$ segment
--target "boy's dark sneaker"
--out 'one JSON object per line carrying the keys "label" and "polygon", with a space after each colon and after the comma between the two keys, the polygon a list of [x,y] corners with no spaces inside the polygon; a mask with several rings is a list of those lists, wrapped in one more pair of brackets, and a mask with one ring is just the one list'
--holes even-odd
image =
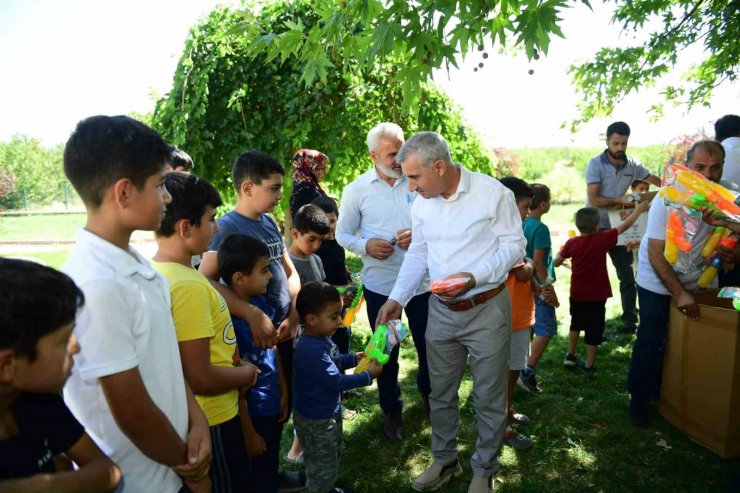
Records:
{"label": "boy's dark sneaker", "polygon": [[524,376],[524,374],[520,374],[519,378],[517,379],[517,383],[519,387],[531,393],[538,394],[542,392],[542,390],[537,381],[536,374],[533,372],[528,375],[529,376]]}
{"label": "boy's dark sneaker", "polygon": [[576,367],[578,364],[577,360],[575,355],[568,353],[567,353],[564,359],[563,363],[565,367]]}
{"label": "boy's dark sneaker", "polygon": [[631,400],[629,406],[628,416],[631,424],[636,427],[645,428],[649,426],[649,417],[646,410],[645,406],[638,405],[638,404]]}
{"label": "boy's dark sneaker", "polygon": [[459,476],[462,472],[462,468],[457,458],[453,462],[447,465],[443,465],[439,462],[435,461],[419,476],[412,482],[412,488],[417,491],[432,491],[437,489],[447,482],[453,477]]}
{"label": "boy's dark sneaker", "polygon": [[280,478],[278,493],[287,493],[301,491],[305,489],[306,481],[306,476],[304,472],[288,471],[283,471],[279,472]]}
{"label": "boy's dark sneaker", "polygon": [[582,362],[584,363],[581,363],[580,368],[581,370],[588,374],[594,374],[597,372],[597,368],[594,366],[586,366],[586,362]]}
{"label": "boy's dark sneaker", "polygon": [[504,443],[510,447],[519,450],[526,450],[532,446],[532,440],[528,437],[519,433],[510,427],[507,426],[504,437]]}

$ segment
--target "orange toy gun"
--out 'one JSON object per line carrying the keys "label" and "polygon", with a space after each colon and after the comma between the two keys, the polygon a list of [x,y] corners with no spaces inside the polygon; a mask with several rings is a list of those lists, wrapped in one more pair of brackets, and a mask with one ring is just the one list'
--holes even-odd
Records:
{"label": "orange toy gun", "polygon": [[685,240],[685,231],[678,211],[670,211],[668,215],[668,221],[666,229],[666,238],[664,250],[664,255],[667,261],[672,265],[676,263],[678,259],[679,249],[683,252],[688,252],[691,248],[691,243]]}

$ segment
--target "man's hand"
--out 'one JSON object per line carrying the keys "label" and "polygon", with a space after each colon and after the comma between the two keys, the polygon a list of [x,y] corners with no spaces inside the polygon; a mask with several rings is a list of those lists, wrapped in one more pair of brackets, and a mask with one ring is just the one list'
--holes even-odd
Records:
{"label": "man's hand", "polygon": [[212,446],[210,436],[210,430],[206,419],[200,419],[192,424],[188,433],[186,442],[187,450],[188,463],[173,467],[173,470],[186,481],[198,481],[208,477],[209,468],[212,458]]}
{"label": "man's hand", "polygon": [[376,238],[367,240],[365,248],[368,255],[379,260],[384,260],[388,258],[393,252],[394,248],[389,241]]}
{"label": "man's hand", "polygon": [[402,250],[407,250],[411,242],[412,236],[411,229],[402,229],[397,232],[395,237],[396,239],[396,243]]}
{"label": "man's hand", "polygon": [[248,321],[255,345],[261,348],[273,348],[278,341],[278,333],[275,328],[273,323],[267,315],[256,307],[255,306],[252,315],[247,321]]}
{"label": "man's hand", "polygon": [[468,282],[462,286],[461,286],[450,291],[439,295],[442,298],[448,301],[453,300],[461,296],[465,293],[476,286],[476,281],[472,273],[466,272],[462,272],[460,273],[456,273],[446,277],[445,280],[456,278],[467,278]]}
{"label": "man's hand", "polygon": [[372,360],[369,365],[367,370],[374,379],[376,379],[381,375],[382,371],[382,367],[376,360]]}
{"label": "man's hand", "polygon": [[202,479],[198,480],[185,480],[184,482],[187,489],[190,493],[212,493],[212,485],[209,477],[207,476]]}
{"label": "man's hand", "polygon": [[740,261],[740,241],[733,249],[729,249],[722,245],[718,243],[717,250],[719,256],[724,264],[732,264]]}
{"label": "man's hand", "polygon": [[257,457],[265,453],[267,449],[265,440],[259,433],[256,432],[252,433],[245,433],[244,436],[248,456],[252,458]]}
{"label": "man's hand", "polygon": [[675,297],[677,306],[681,312],[683,312],[691,321],[698,321],[700,317],[699,312],[699,308],[693,295],[684,289]]}
{"label": "man's hand", "polygon": [[375,326],[377,327],[381,324],[385,323],[389,320],[393,320],[400,319],[402,308],[400,304],[396,301],[389,298],[384,304],[379,311],[376,319]]}

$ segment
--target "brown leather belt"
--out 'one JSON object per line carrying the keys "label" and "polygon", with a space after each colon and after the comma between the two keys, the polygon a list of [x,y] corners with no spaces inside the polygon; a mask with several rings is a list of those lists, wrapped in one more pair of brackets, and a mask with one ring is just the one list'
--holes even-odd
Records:
{"label": "brown leather belt", "polygon": [[464,311],[473,308],[473,307],[484,303],[498,294],[506,287],[506,283],[504,282],[497,287],[487,291],[478,294],[468,299],[455,302],[446,302],[440,298],[441,304],[452,311]]}

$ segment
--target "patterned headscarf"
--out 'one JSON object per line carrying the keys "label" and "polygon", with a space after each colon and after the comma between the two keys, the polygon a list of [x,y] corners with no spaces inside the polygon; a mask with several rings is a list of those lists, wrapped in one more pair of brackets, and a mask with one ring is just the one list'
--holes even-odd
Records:
{"label": "patterned headscarf", "polygon": [[328,156],[318,151],[307,149],[302,149],[296,152],[292,160],[292,171],[291,175],[293,182],[293,189],[309,187],[319,192],[322,196],[326,195],[320,186],[317,177],[325,175],[329,162]]}

